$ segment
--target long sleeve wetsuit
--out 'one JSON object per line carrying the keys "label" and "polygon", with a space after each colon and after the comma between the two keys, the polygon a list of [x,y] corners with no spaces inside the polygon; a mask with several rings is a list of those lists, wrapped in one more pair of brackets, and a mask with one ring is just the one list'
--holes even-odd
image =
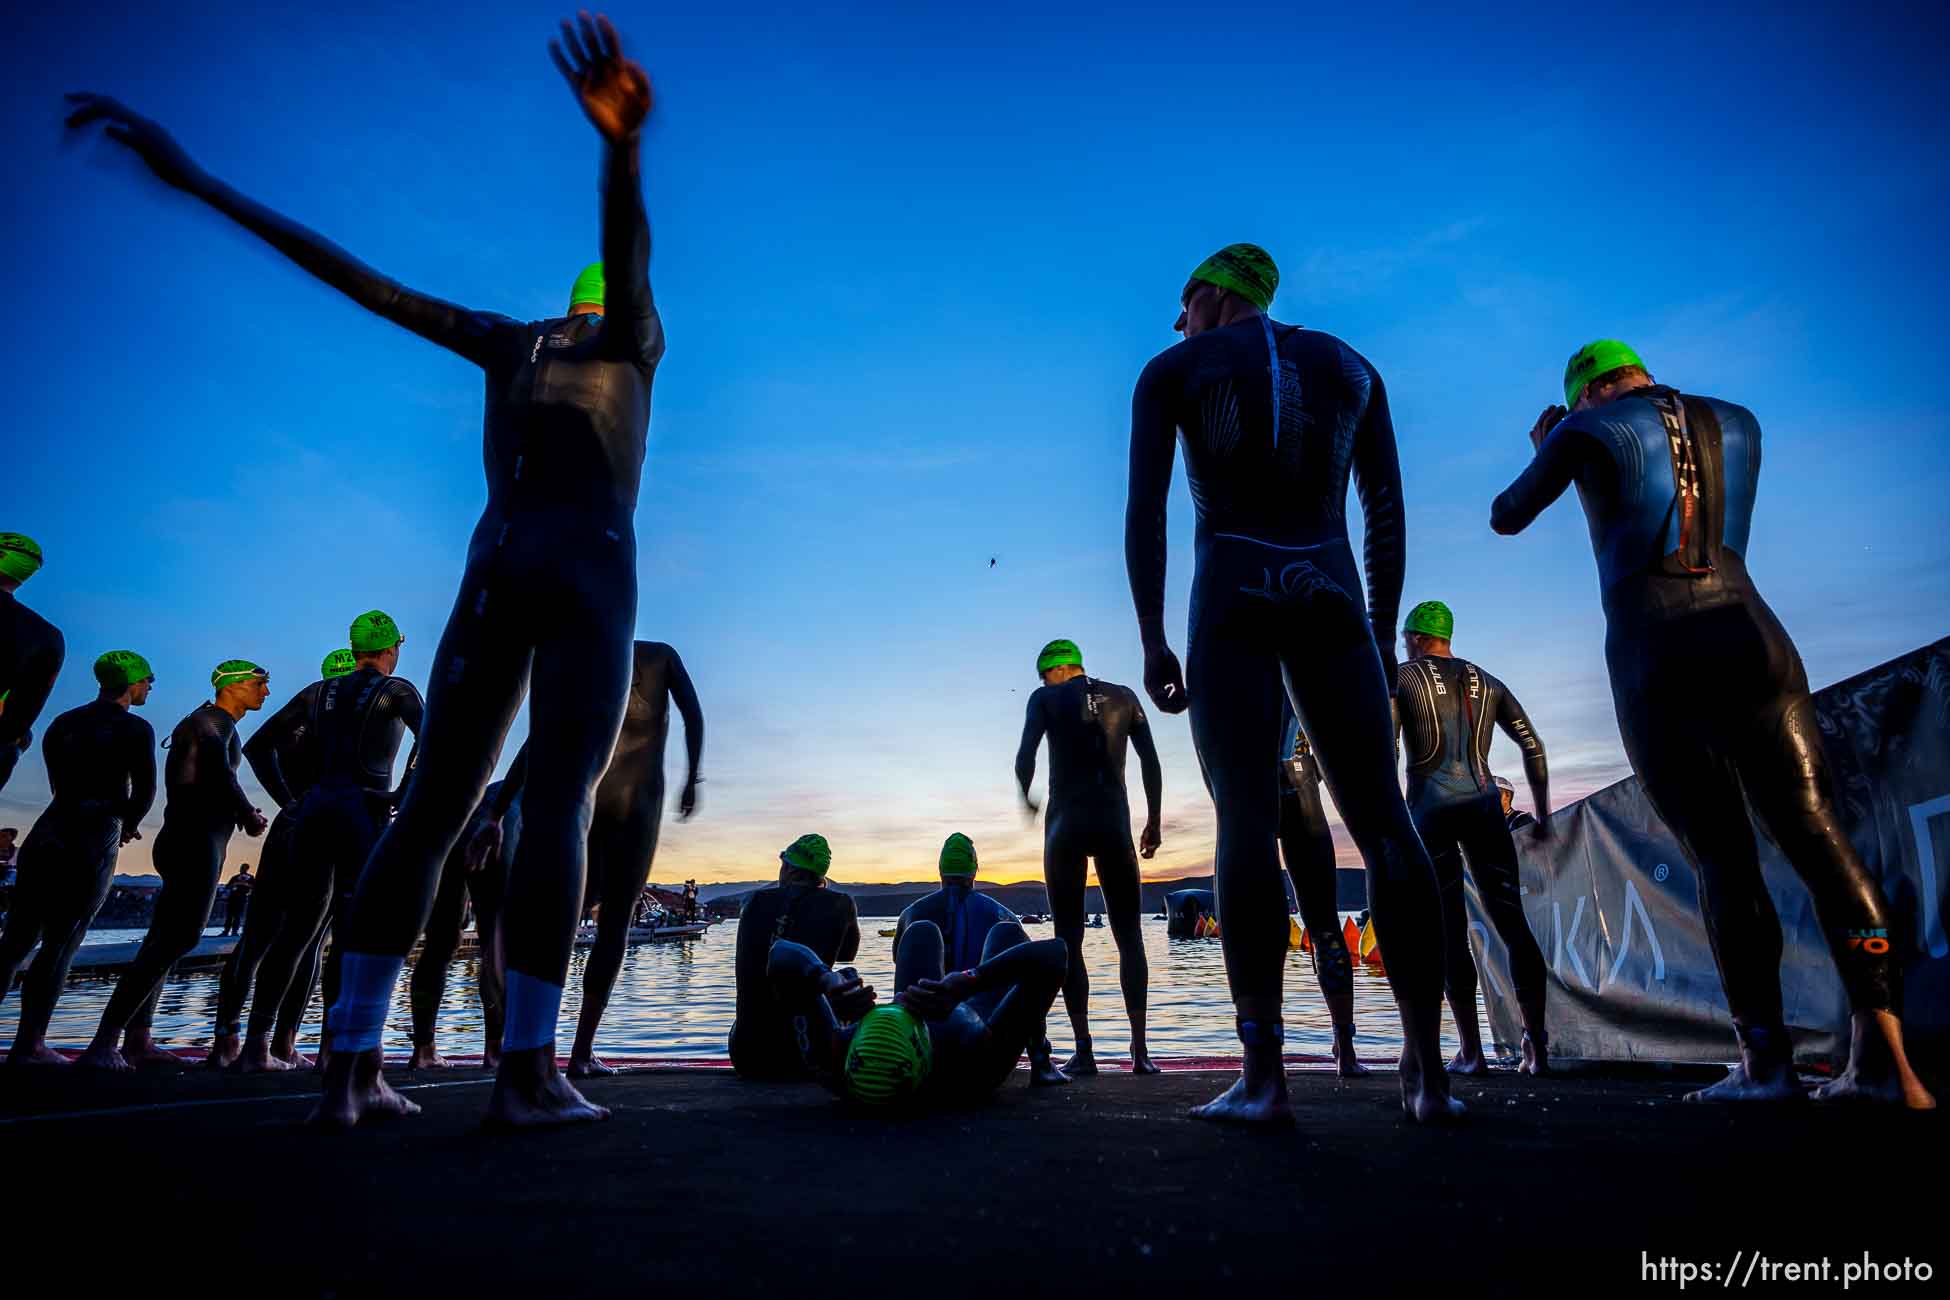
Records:
{"label": "long sleeve wetsuit", "polygon": [[1587,517],[1608,621],[1606,652],[1618,721],[1630,760],[1649,797],[1698,869],[1701,907],[1736,1027],[1764,1055],[1787,1050],[1778,975],[1783,937],[1762,877],[1754,831],[1743,809],[1742,793],[1808,888],[1853,1006],[1859,1011],[1896,1007],[1900,976],[1887,901],[1840,825],[1804,668],[1793,643],[1750,579],[1744,564],[1761,460],[1760,425],[1743,406],[1654,386],[1567,416],[1547,435],[1531,465],[1493,504],[1491,522],[1498,533],[1517,534],[1575,482]]}
{"label": "long sleeve wetsuit", "polygon": [[1278,838],[1296,900],[1310,936],[1313,966],[1324,996],[1352,994],[1352,959],[1342,933],[1338,911],[1338,867],[1320,790],[1322,777],[1309,740],[1289,702],[1282,694],[1281,794]]}
{"label": "long sleeve wetsuit", "polygon": [[[1396,783],[1388,701],[1393,679],[1392,639],[1404,573],[1405,529],[1399,464],[1384,386],[1372,365],[1335,337],[1254,317],[1186,339],[1148,364],[1134,391],[1126,554],[1136,612],[1147,649],[1164,644],[1165,510],[1176,440],[1182,442],[1197,521],[1186,676],[1193,737],[1219,818],[1215,879],[1229,981],[1235,998],[1277,999],[1286,957],[1286,918],[1278,855],[1279,782],[1266,757],[1276,751],[1282,674],[1344,820],[1365,860],[1377,928],[1391,936],[1387,973],[1399,999],[1438,1015],[1442,981],[1439,907],[1433,873]],[[1367,606],[1347,534],[1345,504],[1350,473],[1361,498],[1366,532]]]}
{"label": "long sleeve wetsuit", "polygon": [[946,955],[944,959],[950,969],[965,969],[979,963],[990,929],[999,924],[1021,921],[1014,913],[990,896],[975,889],[972,878],[961,878],[918,900],[904,909],[897,920],[893,948],[897,953],[907,928],[918,921],[930,921],[942,932]]}
{"label": "long sleeve wetsuit", "polygon": [[75,953],[109,892],[123,834],[137,826],[150,809],[157,789],[156,742],[150,725],[113,700],[99,700],[59,715],[45,732],[42,744],[53,798],[20,847],[16,898],[0,943],[0,1000],[4,1000],[18,968],[38,939],[43,944],[26,977],[16,1043],[32,1044],[43,1037]]}
{"label": "long sleeve wetsuit", "polygon": [[[1019,923],[1004,922],[989,930],[980,964],[974,968],[976,992],[941,1018],[924,1020],[932,1045],[930,1070],[919,1089],[918,1101],[937,1104],[966,1104],[990,1095],[1006,1081],[1025,1051],[1041,1041],[1048,1012],[1062,984],[1067,959],[1060,939],[1030,941]],[[843,1091],[843,1062],[856,1025],[842,1025],[818,985],[830,969],[808,947],[783,940],[768,948],[766,976],[774,1000],[800,1025],[799,1048],[802,1070],[835,1091]],[[944,938],[934,922],[915,921],[902,936],[896,954],[896,992],[924,979],[940,980],[946,972]]]}
{"label": "long sleeve wetsuit", "polygon": [[1408,803],[1418,831],[1431,856],[1442,897],[1447,991],[1458,1015],[1474,1015],[1477,980],[1468,933],[1464,877],[1465,856],[1486,912],[1509,951],[1512,979],[1526,1026],[1539,1047],[1547,1043],[1544,1012],[1547,968],[1524,914],[1516,850],[1487,759],[1494,732],[1500,726],[1519,747],[1532,794],[1540,811],[1549,810],[1547,761],[1542,743],[1514,694],[1499,680],[1471,662],[1456,657],[1424,656],[1400,665],[1397,671],[1398,716],[1407,757]]}
{"label": "long sleeve wetsuit", "polygon": [[803,1012],[778,1004],[767,975],[769,955],[776,945],[789,943],[804,950],[826,968],[855,958],[860,942],[856,907],[850,896],[829,889],[801,884],[785,884],[754,891],[741,911],[734,959],[736,1000],[733,1025],[728,1038],[728,1054],[739,1077],[762,1079],[809,1077],[800,1046],[804,1039]]}
{"label": "long sleeve wetsuit", "polygon": [[65,657],[65,642],[58,628],[19,602],[12,591],[0,591],[0,789],[4,789],[18,760],[30,744],[32,728],[42,712],[54,686]]}
{"label": "long sleeve wetsuit", "polygon": [[234,718],[212,702],[196,708],[175,727],[167,743],[168,756],[163,770],[166,798],[163,825],[156,838],[151,859],[164,884],[155,901],[151,923],[135,958],[121,976],[103,1014],[102,1027],[147,1033],[164,978],[172,965],[196,946],[210,918],[231,834],[256,811],[235,776],[242,750]]}

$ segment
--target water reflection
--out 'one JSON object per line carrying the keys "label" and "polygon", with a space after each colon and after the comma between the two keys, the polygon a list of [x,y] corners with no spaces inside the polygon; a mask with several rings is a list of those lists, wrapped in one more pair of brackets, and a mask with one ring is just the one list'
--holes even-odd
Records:
{"label": "water reflection", "polygon": [[[627,950],[598,1042],[598,1051],[637,1057],[722,1056],[735,1002],[735,922],[727,922],[698,939],[642,944]],[[1143,930],[1150,971],[1150,1050],[1161,1056],[1232,1055],[1237,1051],[1219,941],[1168,938],[1164,922],[1146,919]],[[154,1028],[159,1040],[178,1046],[207,1046],[212,1034],[218,987],[217,973],[213,970],[185,973],[166,982],[158,1005]],[[1117,953],[1108,928],[1085,931],[1084,954],[1091,981],[1091,1022],[1098,1053],[1112,1058],[1128,1054],[1129,1036],[1117,975]],[[1288,957],[1285,1007],[1288,1052],[1326,1056],[1332,1049],[1331,1023],[1306,954],[1295,950]],[[477,1054],[481,1046],[482,1024],[474,959],[452,962],[437,1019],[442,1050]],[[1386,979],[1370,967],[1356,967],[1357,1046],[1363,1054],[1393,1058],[1400,1048],[1399,1023]],[[109,978],[78,978],[70,982],[49,1029],[51,1042],[79,1047],[91,1037],[114,983]],[[877,932],[891,920],[868,919],[856,968],[886,996],[894,979],[891,941]],[[401,980],[387,1022],[386,1051],[401,1054],[411,1051],[408,985]],[[565,1052],[580,1008],[585,950],[578,950],[573,959],[558,1039]],[[1070,1027],[1059,1000],[1051,1015],[1050,1036],[1061,1055],[1071,1046]],[[17,994],[0,1007],[0,1036],[10,1041],[19,1014]],[[323,1010],[314,1000],[301,1042],[315,1043]],[[104,931],[90,941],[114,942],[141,938],[140,931]],[[1458,1048],[1445,1014],[1444,1055]],[[1049,925],[1030,926],[1031,937],[1047,937]]]}

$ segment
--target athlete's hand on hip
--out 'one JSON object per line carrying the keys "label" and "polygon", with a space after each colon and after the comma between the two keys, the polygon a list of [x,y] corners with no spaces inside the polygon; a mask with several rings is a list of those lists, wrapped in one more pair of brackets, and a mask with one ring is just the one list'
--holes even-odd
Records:
{"label": "athlete's hand on hip", "polygon": [[1161,844],[1161,832],[1158,822],[1150,821],[1142,829],[1139,842],[1140,856],[1146,859],[1151,859]]}
{"label": "athlete's hand on hip", "polygon": [[66,98],[74,107],[64,123],[71,129],[84,127],[98,121],[105,122],[105,135],[134,151],[162,181],[178,189],[194,190],[207,176],[163,126],[137,114],[112,97],[88,93],[69,93]]}
{"label": "athlete's hand on hip", "polygon": [[562,40],[550,42],[550,53],[591,122],[612,145],[635,141],[650,110],[653,93],[643,67],[622,56],[620,37],[606,15],[592,19],[588,11],[580,11],[577,26],[564,19],[561,23]]}
{"label": "athlete's hand on hip", "polygon": [[1170,714],[1184,712],[1188,707],[1189,699],[1179,659],[1169,647],[1161,644],[1145,651],[1144,682],[1147,693],[1161,711]]}
{"label": "athlete's hand on hip", "polygon": [[1558,423],[1568,417],[1568,409],[1560,405],[1552,405],[1545,408],[1528,435],[1533,448],[1540,449],[1545,439]]}

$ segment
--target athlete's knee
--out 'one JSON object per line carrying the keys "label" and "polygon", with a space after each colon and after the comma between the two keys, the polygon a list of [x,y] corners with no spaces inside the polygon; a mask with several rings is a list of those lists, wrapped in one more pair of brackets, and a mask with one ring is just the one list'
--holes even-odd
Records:
{"label": "athlete's knee", "polygon": [[1015,921],[1005,921],[994,924],[985,938],[982,954],[984,960],[1029,942],[1026,931],[1020,923]]}

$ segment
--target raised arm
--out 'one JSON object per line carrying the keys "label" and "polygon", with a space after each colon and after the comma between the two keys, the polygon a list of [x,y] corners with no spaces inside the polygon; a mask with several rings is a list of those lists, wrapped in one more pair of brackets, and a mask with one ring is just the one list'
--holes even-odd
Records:
{"label": "raised arm", "polygon": [[1533,725],[1517,699],[1508,687],[1499,682],[1496,723],[1519,747],[1538,822],[1542,824],[1549,819],[1551,808],[1548,787],[1548,770],[1545,751]]}
{"label": "raised arm", "polygon": [[1384,384],[1371,367],[1372,381],[1368,404],[1356,435],[1351,466],[1363,513],[1365,582],[1371,628],[1391,691],[1395,680],[1394,632],[1405,575],[1405,511],[1397,446]]}
{"label": "raised arm", "polygon": [[687,778],[680,797],[679,810],[680,819],[689,817],[695,809],[696,793],[704,739],[704,721],[695,688],[680,657],[673,649],[670,653],[667,681],[672,703],[676,706],[684,724],[687,760]]}
{"label": "raised arm", "polygon": [[74,107],[66,122],[69,128],[81,128],[98,121],[106,124],[106,136],[134,150],[162,181],[203,201],[271,245],[297,265],[367,309],[481,366],[507,347],[520,325],[506,318],[468,310],[406,288],[369,267],[326,238],[256,202],[201,169],[164,128],[107,96],[73,93],[67,98]]}
{"label": "raised arm", "polygon": [[1038,694],[1032,693],[1026,709],[1025,721],[1015,761],[1015,773],[1024,806],[1033,814],[1037,809],[1030,797],[1030,787],[1035,775],[1036,755],[1045,733],[1045,728]]}
{"label": "raised arm", "polygon": [[1590,437],[1565,418],[1563,407],[1547,407],[1530,434],[1537,451],[1529,467],[1492,503],[1491,528],[1500,535],[1514,535],[1524,530],[1573,483],[1593,447]]}

